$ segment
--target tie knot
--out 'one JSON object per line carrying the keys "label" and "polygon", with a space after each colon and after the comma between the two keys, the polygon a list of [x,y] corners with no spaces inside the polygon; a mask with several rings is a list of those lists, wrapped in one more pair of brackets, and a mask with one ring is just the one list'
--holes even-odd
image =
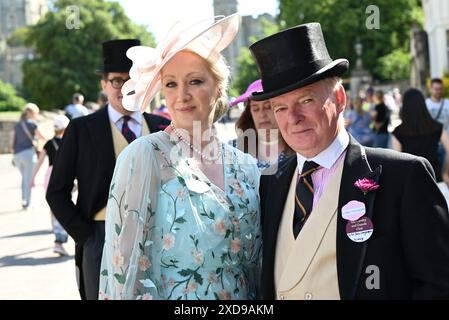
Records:
{"label": "tie knot", "polygon": [[318,169],[319,169],[320,165],[312,161],[305,161],[302,171],[301,176],[304,177],[309,175]]}
{"label": "tie knot", "polygon": [[124,123],[127,123],[130,119],[131,121],[131,117],[128,115],[124,115],[122,118],[124,119]]}

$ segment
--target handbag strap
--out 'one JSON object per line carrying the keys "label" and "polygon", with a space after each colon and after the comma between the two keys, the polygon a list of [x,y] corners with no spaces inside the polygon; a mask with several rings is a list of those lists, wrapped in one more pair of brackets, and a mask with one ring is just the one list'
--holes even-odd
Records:
{"label": "handbag strap", "polygon": [[21,125],[23,130],[32,143],[34,142],[34,140],[24,121],[21,121]]}
{"label": "handbag strap", "polygon": [[57,151],[58,151],[59,146],[55,140],[54,137],[51,141],[56,152]]}
{"label": "handbag strap", "polygon": [[441,102],[439,110],[435,118],[433,119],[437,120],[440,116],[444,105],[444,97]]}

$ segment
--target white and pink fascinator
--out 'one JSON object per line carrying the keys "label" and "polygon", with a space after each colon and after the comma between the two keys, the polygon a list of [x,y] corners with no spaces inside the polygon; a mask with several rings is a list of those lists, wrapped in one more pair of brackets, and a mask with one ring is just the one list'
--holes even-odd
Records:
{"label": "white and pink fascinator", "polygon": [[133,64],[129,72],[130,78],[123,86],[121,90],[123,95],[122,105],[129,111],[139,111],[143,112],[149,105],[154,96],[161,88],[161,76],[160,72],[163,67],[174,55],[183,50],[187,50],[192,51],[204,58],[213,63],[217,60],[221,51],[228,46],[238,32],[240,21],[240,16],[236,13],[226,17],[219,16],[194,22],[190,21],[176,21],[171,27],[164,40],[155,48],[144,46],[136,46],[127,50],[127,57],[132,60]]}

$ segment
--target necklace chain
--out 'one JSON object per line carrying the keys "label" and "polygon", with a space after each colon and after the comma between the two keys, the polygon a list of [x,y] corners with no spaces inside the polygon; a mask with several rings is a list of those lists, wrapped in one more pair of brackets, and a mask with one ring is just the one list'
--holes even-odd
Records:
{"label": "necklace chain", "polygon": [[195,146],[184,138],[175,126],[171,122],[170,126],[175,134],[176,134],[177,138],[185,144],[202,158],[208,161],[216,161],[221,155],[221,144],[222,143],[218,142],[219,147],[218,152],[216,156],[212,157],[206,155],[200,150]]}

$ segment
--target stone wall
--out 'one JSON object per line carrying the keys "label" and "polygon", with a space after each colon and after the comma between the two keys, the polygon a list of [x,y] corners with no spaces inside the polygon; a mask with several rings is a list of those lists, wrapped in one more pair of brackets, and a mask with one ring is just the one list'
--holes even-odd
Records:
{"label": "stone wall", "polygon": [[11,152],[10,147],[11,137],[13,130],[14,126],[17,122],[18,121],[8,120],[0,120],[0,154],[4,154],[9,153]]}
{"label": "stone wall", "polygon": [[[19,121],[19,115],[13,116],[2,116],[0,113],[0,154],[11,153],[10,147],[10,143],[15,124]],[[46,141],[52,138],[54,134],[53,123],[53,119],[55,115],[59,114],[63,114],[63,111],[57,110],[53,111],[42,111],[39,115],[37,121],[38,126],[39,130],[44,136],[46,140],[38,140],[38,150],[42,149]]]}

